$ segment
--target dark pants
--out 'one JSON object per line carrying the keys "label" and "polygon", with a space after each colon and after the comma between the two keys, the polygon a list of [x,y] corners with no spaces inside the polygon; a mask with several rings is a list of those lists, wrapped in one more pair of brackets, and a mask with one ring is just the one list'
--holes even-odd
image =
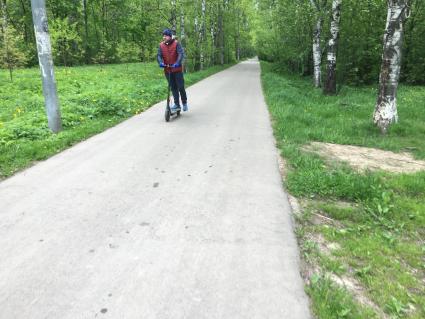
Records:
{"label": "dark pants", "polygon": [[187,104],[187,99],[186,92],[184,86],[184,80],[183,73],[181,72],[176,72],[174,73],[166,73],[166,77],[170,84],[172,93],[174,98],[174,102],[176,106],[180,106],[179,97],[179,92],[183,104]]}

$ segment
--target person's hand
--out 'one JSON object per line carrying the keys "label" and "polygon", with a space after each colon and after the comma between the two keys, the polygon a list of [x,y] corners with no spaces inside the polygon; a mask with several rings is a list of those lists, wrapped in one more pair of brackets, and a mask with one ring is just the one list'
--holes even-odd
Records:
{"label": "person's hand", "polygon": [[159,65],[160,68],[164,68],[165,66],[165,65],[162,61]]}
{"label": "person's hand", "polygon": [[176,64],[172,64],[171,67],[175,68],[180,67],[180,64],[178,63],[174,63]]}

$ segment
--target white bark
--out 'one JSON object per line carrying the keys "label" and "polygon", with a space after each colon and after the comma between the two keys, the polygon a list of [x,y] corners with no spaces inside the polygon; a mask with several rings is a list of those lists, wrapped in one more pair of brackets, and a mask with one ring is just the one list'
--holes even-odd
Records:
{"label": "white bark", "polygon": [[216,29],[215,22],[213,21],[211,21],[210,29],[211,41],[211,48],[212,46],[211,54],[211,58],[212,64],[215,64],[216,62],[215,52],[216,44]]}
{"label": "white bark", "polygon": [[218,28],[219,42],[220,50],[219,54],[220,60],[220,64],[223,65],[224,63],[224,39],[223,20],[223,9],[220,4],[219,8],[218,23]]}
{"label": "white bark", "polygon": [[183,47],[185,46],[185,23],[184,10],[183,6],[181,6],[180,13],[180,41]]}
{"label": "white bark", "polygon": [[[317,18],[316,25],[313,32],[313,41],[312,48],[314,68],[314,87],[321,87],[321,32],[323,23],[321,3],[317,0],[310,0],[311,5],[315,9]],[[326,0],[322,2],[324,7],[326,4]]]}
{"label": "white bark", "polygon": [[326,81],[324,87],[324,93],[329,94],[336,94],[336,68],[337,50],[339,34],[340,27],[339,24],[340,24],[341,6],[342,0],[333,0],[332,5],[332,9],[331,24],[330,29],[331,37],[328,43],[327,66],[327,70]]}
{"label": "white bark", "polygon": [[176,0],[171,0],[171,28],[174,34],[176,34],[177,27],[176,10]]}
{"label": "white bark", "polygon": [[203,70],[204,68],[204,58],[205,60],[204,53],[204,49],[205,31],[205,27],[206,23],[205,19],[206,13],[206,0],[202,0],[201,3],[201,19],[200,37],[201,41],[200,46],[200,69]]}
{"label": "white bark", "polygon": [[236,58],[238,62],[240,59],[240,16],[241,16],[239,8],[237,10],[237,26],[236,43]]}
{"label": "white bark", "polygon": [[323,21],[323,20],[320,16],[317,21],[313,36],[313,51],[314,73],[314,83],[315,87],[320,87],[321,85],[321,36],[321,32]]}
{"label": "white bark", "polygon": [[388,0],[388,8],[386,26],[383,41],[383,49],[378,96],[373,117],[373,121],[380,129],[385,134],[390,124],[398,121],[396,97],[401,64],[401,55],[403,35],[403,25],[409,14],[409,0]]}

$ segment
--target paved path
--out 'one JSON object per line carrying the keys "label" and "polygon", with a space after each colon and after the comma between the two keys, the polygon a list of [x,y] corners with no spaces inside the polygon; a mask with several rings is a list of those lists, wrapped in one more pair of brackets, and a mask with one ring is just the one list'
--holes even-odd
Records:
{"label": "paved path", "polygon": [[235,319],[310,318],[308,303],[299,273],[297,248],[290,217],[290,208],[281,184],[270,121],[261,91],[259,63],[255,60],[249,60],[206,79],[189,88],[190,112],[166,124],[163,119],[163,103],[37,165],[0,183],[0,319],[49,318],[106,318]]}

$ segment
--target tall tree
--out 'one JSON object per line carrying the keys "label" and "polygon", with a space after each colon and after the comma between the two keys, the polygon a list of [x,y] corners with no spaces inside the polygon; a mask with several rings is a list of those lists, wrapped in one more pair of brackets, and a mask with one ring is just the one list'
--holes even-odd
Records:
{"label": "tall tree", "polygon": [[326,8],[327,0],[310,0],[311,4],[315,11],[316,21],[313,33],[313,41],[312,50],[313,54],[314,74],[314,84],[316,88],[321,87],[321,62],[322,58],[321,41],[321,35],[323,23],[323,14]]}
{"label": "tall tree", "polygon": [[409,0],[388,0],[387,21],[383,41],[383,49],[378,96],[373,117],[374,123],[380,128],[381,132],[385,134],[390,124],[398,121],[397,107],[396,102],[396,97],[401,65],[401,54],[403,38],[403,25],[409,15]]}
{"label": "tall tree", "polygon": [[224,48],[224,10],[223,8],[224,4],[219,3],[218,12],[218,32],[219,58],[219,62],[222,66],[224,63],[224,57],[225,53]]}
{"label": "tall tree", "polygon": [[181,44],[185,49],[186,45],[186,41],[185,24],[185,15],[184,8],[183,4],[180,8],[180,40]]}
{"label": "tall tree", "polygon": [[23,40],[21,35],[17,33],[15,29],[8,23],[7,8],[6,0],[0,0],[0,12],[2,13],[1,24],[1,31],[2,41],[0,47],[0,66],[8,69],[9,71],[10,81],[13,81],[13,70],[17,67],[24,66],[27,60],[26,54],[20,46],[20,41],[22,45]]}
{"label": "tall tree", "polygon": [[327,61],[327,71],[326,78],[324,86],[324,94],[336,94],[336,66],[338,43],[340,27],[341,5],[342,0],[333,0],[332,5],[332,10],[330,32],[331,36],[328,42]]}
{"label": "tall tree", "polygon": [[236,18],[236,22],[235,39],[235,46],[236,60],[239,61],[240,59],[240,28],[242,15],[239,7],[237,5],[235,9]]}
{"label": "tall tree", "polygon": [[83,6],[84,27],[85,36],[84,39],[85,57],[85,61],[87,65],[90,61],[90,55],[89,36],[88,16],[87,1],[88,0],[83,0],[82,4]]}
{"label": "tall tree", "polygon": [[176,0],[171,0],[171,12],[170,16],[171,26],[171,30],[173,31],[174,35],[176,35],[177,25],[177,9]]}

